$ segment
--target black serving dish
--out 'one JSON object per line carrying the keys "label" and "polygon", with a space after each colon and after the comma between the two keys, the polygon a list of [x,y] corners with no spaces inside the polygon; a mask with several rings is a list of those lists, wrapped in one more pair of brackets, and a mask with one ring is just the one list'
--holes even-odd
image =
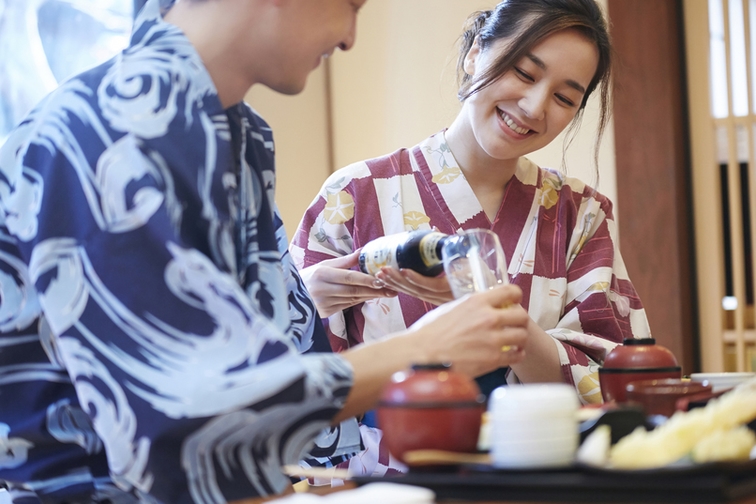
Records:
{"label": "black serving dish", "polygon": [[605,411],[595,418],[581,422],[579,428],[581,444],[596,428],[602,425],[608,425],[611,430],[611,444],[615,444],[621,438],[629,434],[638,427],[643,427],[647,430],[652,430],[655,426],[648,418],[643,410],[640,406],[628,405],[622,405]]}
{"label": "black serving dish", "polygon": [[439,502],[450,500],[515,502],[586,503],[684,503],[689,504],[730,502],[752,496],[756,497],[756,461],[741,463],[720,463],[674,466],[652,470],[617,470],[578,466],[549,470],[505,470],[479,464],[459,467],[456,473],[443,472],[439,473],[422,472],[386,477],[361,477],[353,479],[358,485],[379,481],[422,486],[434,491]]}

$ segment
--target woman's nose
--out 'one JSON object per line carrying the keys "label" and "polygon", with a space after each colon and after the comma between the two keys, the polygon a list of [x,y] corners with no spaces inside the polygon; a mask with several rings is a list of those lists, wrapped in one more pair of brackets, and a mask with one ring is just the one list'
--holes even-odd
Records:
{"label": "woman's nose", "polygon": [[518,104],[528,118],[536,120],[542,120],[545,114],[548,97],[549,95],[548,90],[540,86],[532,86],[524,96],[520,100]]}

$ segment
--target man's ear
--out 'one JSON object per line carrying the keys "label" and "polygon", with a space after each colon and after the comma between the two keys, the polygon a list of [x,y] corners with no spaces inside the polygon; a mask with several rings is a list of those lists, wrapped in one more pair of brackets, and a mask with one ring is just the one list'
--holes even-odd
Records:
{"label": "man's ear", "polygon": [[472,77],[475,73],[475,67],[477,58],[480,53],[479,37],[476,37],[470,49],[466,55],[464,59],[463,66],[464,72]]}

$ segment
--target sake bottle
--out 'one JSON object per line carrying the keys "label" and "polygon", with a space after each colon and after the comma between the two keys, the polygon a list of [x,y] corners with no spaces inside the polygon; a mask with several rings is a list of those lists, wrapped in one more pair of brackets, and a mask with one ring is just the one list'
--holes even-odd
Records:
{"label": "sake bottle", "polygon": [[441,252],[442,246],[448,235],[432,230],[417,230],[380,237],[368,243],[362,248],[359,258],[360,269],[365,273],[375,275],[384,265],[400,269],[404,268],[413,270],[425,276],[435,276],[443,271]]}

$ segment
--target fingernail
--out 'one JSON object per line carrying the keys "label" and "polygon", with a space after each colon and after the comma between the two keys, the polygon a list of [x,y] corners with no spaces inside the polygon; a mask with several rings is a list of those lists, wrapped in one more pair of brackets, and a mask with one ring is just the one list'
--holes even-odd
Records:
{"label": "fingernail", "polygon": [[377,288],[381,288],[385,286],[384,282],[378,279],[377,278],[373,283],[373,287]]}

